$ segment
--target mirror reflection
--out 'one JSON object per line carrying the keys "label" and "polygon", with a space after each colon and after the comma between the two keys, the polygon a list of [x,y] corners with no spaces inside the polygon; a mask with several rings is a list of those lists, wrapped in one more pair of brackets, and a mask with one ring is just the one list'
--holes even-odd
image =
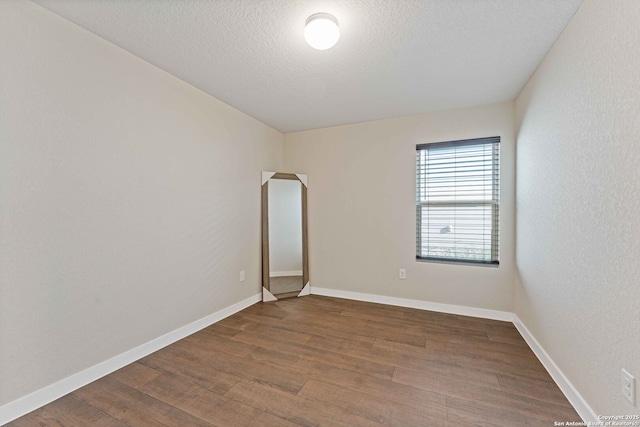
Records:
{"label": "mirror reflection", "polygon": [[269,268],[270,290],[273,295],[302,290],[303,285],[302,220],[301,190],[302,184],[299,180],[277,179],[271,179],[268,187],[269,245]]}

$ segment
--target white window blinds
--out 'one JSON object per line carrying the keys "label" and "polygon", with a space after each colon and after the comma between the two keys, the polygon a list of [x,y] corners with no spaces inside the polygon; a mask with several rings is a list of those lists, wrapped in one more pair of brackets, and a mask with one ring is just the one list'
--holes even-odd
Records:
{"label": "white window blinds", "polygon": [[499,264],[499,156],[500,136],[476,139],[416,145],[416,214],[417,220],[416,239],[417,259],[494,264]]}

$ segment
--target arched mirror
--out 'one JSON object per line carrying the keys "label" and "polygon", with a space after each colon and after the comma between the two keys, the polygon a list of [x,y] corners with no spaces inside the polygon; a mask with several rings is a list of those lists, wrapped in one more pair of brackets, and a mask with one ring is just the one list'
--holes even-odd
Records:
{"label": "arched mirror", "polygon": [[301,296],[310,294],[308,262],[307,223],[307,176],[303,174],[282,173],[263,171],[262,176],[262,253],[263,301],[273,301],[284,298]]}

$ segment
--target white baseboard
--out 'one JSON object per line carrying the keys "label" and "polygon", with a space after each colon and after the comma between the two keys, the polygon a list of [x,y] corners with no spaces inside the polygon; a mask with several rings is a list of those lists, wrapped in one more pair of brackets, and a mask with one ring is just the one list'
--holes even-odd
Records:
{"label": "white baseboard", "polygon": [[82,387],[129,364],[225,318],[262,300],[262,295],[258,293],[235,304],[175,330],[82,371],[0,407],[0,425],[3,425]]}
{"label": "white baseboard", "polygon": [[534,337],[517,315],[513,314],[513,321],[514,325],[553,379],[568,400],[585,423],[593,423],[595,426],[599,420],[595,411],[591,408],[580,394],[574,387],[544,349]]}
{"label": "white baseboard", "polygon": [[[139,346],[16,400],[0,407],[0,426],[20,417],[69,393],[179,340],[223,319],[260,301],[263,296],[259,293],[246,299]],[[512,322],[561,390],[585,422],[597,423],[598,419],[596,414],[570,382],[518,317],[515,313],[400,298],[314,287],[310,287],[311,294],[398,306],[496,320]]]}
{"label": "white baseboard", "polygon": [[341,298],[361,301],[377,303],[432,311],[453,314],[497,320],[513,322],[513,313],[509,312],[454,305],[407,299],[372,294],[368,294],[324,288],[311,286],[311,294]]}
{"label": "white baseboard", "polygon": [[297,276],[302,276],[304,272],[300,271],[271,271],[269,275],[271,277],[278,277]]}

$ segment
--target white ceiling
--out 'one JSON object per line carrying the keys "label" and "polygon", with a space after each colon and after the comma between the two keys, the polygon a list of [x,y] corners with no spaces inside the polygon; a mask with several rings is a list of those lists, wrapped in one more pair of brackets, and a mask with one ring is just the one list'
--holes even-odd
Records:
{"label": "white ceiling", "polygon": [[[515,98],[583,0],[101,0],[34,0],[39,4],[242,111],[283,132],[309,129],[498,102]],[[326,51],[315,51],[304,42],[303,33],[306,17],[317,12],[332,13],[340,23],[341,37],[336,46]]]}

